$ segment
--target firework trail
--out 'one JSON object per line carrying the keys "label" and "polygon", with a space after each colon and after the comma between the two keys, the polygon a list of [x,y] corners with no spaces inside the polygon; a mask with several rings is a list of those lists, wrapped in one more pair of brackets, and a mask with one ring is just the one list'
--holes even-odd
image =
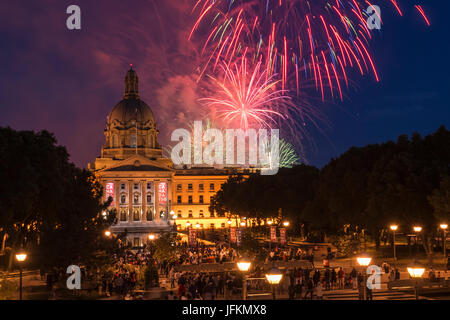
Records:
{"label": "firework trail", "polygon": [[[354,70],[363,75],[371,73],[378,82],[379,76],[368,47],[373,31],[368,28],[367,20],[371,17],[365,10],[374,7],[371,2],[358,0],[198,0],[192,10],[198,17],[188,37],[192,39],[196,33],[203,34],[206,28],[208,34],[203,43],[202,54],[207,58],[200,76],[206,72],[214,73],[223,60],[227,64],[231,64],[235,59],[246,55],[251,57],[255,63],[263,62],[267,78],[277,74],[280,81],[281,90],[290,89],[299,96],[302,90],[313,88],[319,93],[323,102],[327,97],[343,99],[343,89],[349,87],[349,72]],[[396,0],[383,0],[402,16],[403,12]],[[429,21],[422,7],[416,4],[415,8],[429,26]]]}
{"label": "firework trail", "polygon": [[269,128],[279,119],[285,119],[285,117],[279,110],[283,106],[290,104],[290,97],[284,94],[284,91],[276,88],[277,82],[273,76],[266,76],[266,71],[261,69],[261,62],[257,63],[254,68],[249,67],[247,60],[244,56],[239,62],[234,63],[231,67],[224,63],[220,65],[224,75],[223,80],[209,76],[217,89],[215,97],[206,98],[200,99],[208,110],[214,110],[218,117],[223,119],[228,126],[232,125],[246,130],[251,127],[254,128]]}
{"label": "firework trail", "polygon": [[287,90],[282,90],[277,86],[282,80],[276,80],[276,74],[268,76],[260,61],[254,66],[248,64],[247,58],[243,57],[230,66],[224,62],[218,65],[223,74],[219,77],[207,76],[212,80],[214,93],[211,97],[200,99],[204,107],[222,127],[228,128],[232,127],[246,130],[250,128],[257,129],[279,128],[281,137],[290,138],[299,146],[299,152],[304,159],[305,145],[312,145],[312,141],[309,137],[307,123],[322,133],[321,124],[327,123],[326,118],[319,109],[308,103],[308,100],[301,97],[287,95]]}

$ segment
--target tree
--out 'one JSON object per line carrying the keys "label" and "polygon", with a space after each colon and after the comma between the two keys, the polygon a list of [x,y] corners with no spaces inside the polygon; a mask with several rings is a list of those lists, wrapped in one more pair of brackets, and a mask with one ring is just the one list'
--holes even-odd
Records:
{"label": "tree", "polygon": [[[106,219],[100,214],[110,204],[102,201],[102,188],[91,172],[77,168],[69,161],[69,156],[65,148],[58,145],[54,136],[50,132],[16,131],[9,128],[0,128],[0,180],[9,182],[0,185],[0,229],[3,235],[8,234],[8,246],[13,250],[21,246],[28,247],[42,264],[67,267],[70,263],[81,262],[86,263],[94,261],[107,251],[117,249],[116,239],[105,239],[104,232],[115,220],[115,212],[110,212]],[[9,267],[12,267],[12,253],[9,259]]]}

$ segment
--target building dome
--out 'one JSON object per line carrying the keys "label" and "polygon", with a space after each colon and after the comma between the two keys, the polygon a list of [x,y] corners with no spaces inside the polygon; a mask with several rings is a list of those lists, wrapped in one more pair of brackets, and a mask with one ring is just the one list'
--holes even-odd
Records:
{"label": "building dome", "polygon": [[142,128],[153,128],[155,124],[155,121],[153,113],[149,106],[139,98],[138,85],[138,77],[135,71],[131,67],[125,78],[125,91],[123,99],[113,108],[108,117],[107,127],[113,126],[125,129],[130,126],[138,126]]}
{"label": "building dome", "polygon": [[111,125],[123,127],[131,126],[135,126],[137,121],[138,127],[153,127],[155,122],[154,116],[149,106],[143,101],[139,99],[132,98],[128,99],[124,99],[121,101],[113,108],[108,117],[108,124]]}
{"label": "building dome", "polygon": [[162,150],[157,140],[158,131],[156,128],[155,119],[152,111],[148,105],[140,99],[138,88],[138,77],[136,72],[131,67],[125,78],[125,90],[123,98],[111,111],[107,119],[105,131],[106,142],[102,150],[102,158],[106,158],[125,159],[133,155],[138,154],[142,155],[148,158],[158,158],[162,157]]}

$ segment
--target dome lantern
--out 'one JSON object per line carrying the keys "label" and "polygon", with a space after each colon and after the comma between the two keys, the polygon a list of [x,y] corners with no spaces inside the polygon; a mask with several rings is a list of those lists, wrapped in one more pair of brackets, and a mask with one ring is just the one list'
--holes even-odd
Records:
{"label": "dome lantern", "polygon": [[127,73],[125,79],[125,88],[124,99],[139,99],[138,82],[138,78],[137,73],[133,70],[132,65],[130,65],[130,69]]}

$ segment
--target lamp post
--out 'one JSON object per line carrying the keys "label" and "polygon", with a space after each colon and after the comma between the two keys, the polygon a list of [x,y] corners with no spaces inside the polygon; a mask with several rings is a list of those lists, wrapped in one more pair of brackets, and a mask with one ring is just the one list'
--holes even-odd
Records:
{"label": "lamp post", "polygon": [[15,256],[19,264],[20,277],[19,290],[19,299],[22,300],[22,290],[23,286],[22,284],[23,280],[22,267],[22,263],[26,260],[27,256],[26,252],[25,252],[22,250],[18,251]]}
{"label": "lamp post", "polygon": [[364,267],[363,274],[364,293],[364,300],[367,300],[367,278],[366,280],[367,276],[366,268],[370,265],[372,258],[365,254],[364,254],[357,257],[357,261],[360,266]]}
{"label": "lamp post", "polygon": [[268,228],[269,232],[268,230],[269,234],[269,251],[271,251],[271,246],[272,242],[271,237],[270,231],[271,233],[271,225],[274,223],[272,222],[274,221],[270,220],[266,223],[270,226]]}
{"label": "lamp post", "polygon": [[[286,240],[286,244],[287,242],[287,228],[289,227],[290,223],[289,221],[285,221],[282,223],[283,225],[286,229],[286,235],[285,233]],[[292,239],[291,240],[292,242]]]}
{"label": "lamp post", "polygon": [[237,262],[237,266],[239,270],[243,273],[243,287],[242,292],[243,296],[243,300],[247,300],[247,272],[250,268],[251,267],[251,263],[248,259],[244,258],[242,258]]}
{"label": "lamp post", "polygon": [[391,225],[390,228],[393,232],[393,246],[394,260],[397,260],[396,255],[396,246],[395,241],[396,231],[398,228],[398,226],[396,225]]}
{"label": "lamp post", "polygon": [[279,284],[282,278],[282,274],[280,270],[278,268],[274,267],[265,275],[267,280],[272,287],[273,300],[275,300],[276,299],[275,286]]}
{"label": "lamp post", "polygon": [[416,300],[418,300],[418,279],[422,278],[423,275],[426,269],[416,263],[415,261],[411,266],[407,267],[407,270],[411,277],[411,278],[415,279],[415,288],[414,288]]}
{"label": "lamp post", "polygon": [[229,248],[231,248],[231,227],[232,221],[229,219],[227,222],[229,229],[228,227],[229,231],[228,240],[229,244]]}
{"label": "lamp post", "polygon": [[446,231],[448,227],[449,226],[445,223],[444,223],[440,225],[440,227],[443,231],[443,248],[444,260],[446,257]]}
{"label": "lamp post", "polygon": [[418,246],[417,242],[418,238],[418,234],[422,231],[422,227],[420,226],[414,226],[413,229],[416,234],[415,239],[416,253],[416,257],[418,253]]}

